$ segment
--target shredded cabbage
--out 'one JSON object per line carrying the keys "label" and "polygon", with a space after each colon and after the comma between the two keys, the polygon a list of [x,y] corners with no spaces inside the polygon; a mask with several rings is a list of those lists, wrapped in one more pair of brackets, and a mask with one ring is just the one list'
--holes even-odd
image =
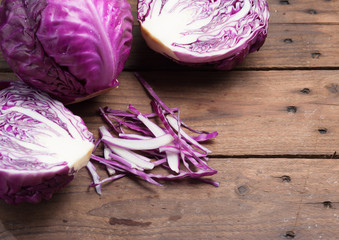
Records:
{"label": "shredded cabbage", "polygon": [[[164,180],[188,178],[199,179],[217,186],[220,183],[202,178],[206,176],[212,176],[218,172],[208,165],[208,155],[212,152],[200,143],[216,137],[219,133],[215,132],[210,133],[203,131],[197,131],[189,127],[181,121],[178,115],[179,109],[171,109],[159,98],[149,84],[138,74],[136,75],[140,82],[150,94],[152,98],[151,104],[153,108],[154,112],[147,114],[143,114],[133,106],[129,105],[128,110],[124,111],[114,110],[107,107],[100,109],[101,114],[108,127],[102,126],[99,128],[101,136],[96,145],[103,144],[104,153],[106,153],[104,157],[92,154],[92,160],[114,170],[114,174],[107,177],[102,180],[98,179],[98,175],[91,167],[89,170],[93,177],[93,181],[90,186],[95,187],[98,194],[101,194],[101,187],[103,183],[115,180],[128,175],[135,175],[153,184],[160,185],[159,180]],[[167,174],[156,174],[152,172],[157,167],[165,168],[168,172]],[[195,134],[199,134],[196,136],[190,136],[189,132]],[[156,124],[157,120],[162,124]],[[129,131],[135,132],[132,135]]]}

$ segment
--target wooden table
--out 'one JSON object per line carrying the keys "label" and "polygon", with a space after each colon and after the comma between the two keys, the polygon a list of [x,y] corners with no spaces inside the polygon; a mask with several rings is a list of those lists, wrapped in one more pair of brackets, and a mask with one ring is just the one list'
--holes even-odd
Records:
{"label": "wooden table", "polygon": [[[99,97],[68,107],[75,113],[81,116],[94,134],[98,137],[98,127],[103,124],[98,114],[98,107],[108,106],[115,109],[125,110],[130,103],[145,112],[150,111],[149,98],[132,73],[138,70],[168,106],[181,108],[181,118],[194,128],[219,132],[219,136],[207,145],[212,151],[209,164],[219,172],[212,179],[221,183],[219,187],[195,181],[169,181],[162,187],[152,185],[134,178],[126,177],[103,187],[103,193],[100,197],[88,186],[91,179],[86,169],[81,170],[74,181],[50,200],[37,205],[27,204],[12,206],[0,201],[0,239],[10,240],[15,239],[112,239],[116,240],[131,239],[193,239],[339,239],[339,163],[338,159],[339,145],[339,0],[268,0],[271,16],[267,41],[260,51],[250,54],[242,64],[231,71],[215,71],[182,67],[148,49],[142,39],[135,19],[133,48],[125,69],[119,78],[121,84],[119,88]],[[0,80],[16,78],[2,58]],[[136,0],[130,0],[134,13],[136,17]]]}

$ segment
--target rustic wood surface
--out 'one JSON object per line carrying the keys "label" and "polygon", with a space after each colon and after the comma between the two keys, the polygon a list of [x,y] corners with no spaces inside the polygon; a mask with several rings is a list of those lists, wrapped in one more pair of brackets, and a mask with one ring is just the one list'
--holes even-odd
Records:
{"label": "rustic wood surface", "polygon": [[[206,68],[197,69],[180,66],[148,49],[141,37],[137,21],[135,20],[133,48],[124,71],[119,78],[120,87],[105,94],[87,101],[69,106],[72,111],[82,117],[92,132],[98,137],[98,127],[103,124],[98,114],[98,108],[106,106],[124,111],[129,103],[144,112],[150,111],[149,98],[134,76],[134,71],[138,71],[152,86],[168,106],[181,108],[181,118],[194,128],[219,132],[219,136],[206,145],[213,151],[209,164],[219,172],[210,179],[220,182],[219,188],[208,184],[189,180],[166,182],[163,187],[154,186],[134,178],[124,178],[104,186],[102,196],[97,195],[89,186],[91,179],[86,169],[80,171],[74,181],[48,201],[36,205],[28,204],[12,206],[0,201],[0,239],[8,240],[104,239],[162,239],[198,240],[209,239],[304,239],[339,239],[339,122],[339,0],[268,0],[271,16],[267,41],[260,51],[249,55],[242,64],[230,72],[216,71]],[[0,57],[0,80],[16,79],[4,60]],[[134,16],[136,16],[136,0],[130,0]]]}

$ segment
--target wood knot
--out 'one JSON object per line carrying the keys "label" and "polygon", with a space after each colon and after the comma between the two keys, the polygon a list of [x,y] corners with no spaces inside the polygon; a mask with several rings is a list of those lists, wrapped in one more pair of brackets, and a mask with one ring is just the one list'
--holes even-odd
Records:
{"label": "wood knot", "polygon": [[285,44],[286,43],[293,43],[293,40],[291,38],[287,38],[283,40]]}
{"label": "wood knot", "polygon": [[311,92],[309,88],[303,88],[303,89],[299,91],[304,94],[309,94]]}
{"label": "wood knot", "polygon": [[327,208],[333,208],[332,202],[330,201],[324,201],[323,204],[324,207]]}
{"label": "wood knot", "polygon": [[314,9],[308,9],[306,12],[309,14],[313,15],[317,14],[317,11]]}
{"label": "wood knot", "polygon": [[315,52],[311,53],[312,58],[315,59],[319,59],[321,55],[321,53],[319,52]]}
{"label": "wood knot", "polygon": [[291,181],[291,177],[287,175],[284,175],[279,178],[281,178],[283,182],[290,182]]}
{"label": "wood knot", "polygon": [[294,231],[287,231],[284,236],[285,238],[290,239],[294,239],[295,238],[295,234]]}
{"label": "wood knot", "polygon": [[287,106],[286,110],[288,111],[286,112],[296,113],[297,111],[297,107],[295,106]]}
{"label": "wood knot", "polygon": [[320,134],[325,134],[329,131],[325,128],[319,128],[318,131]]}
{"label": "wood knot", "polygon": [[332,93],[338,93],[339,91],[339,85],[334,83],[331,84],[327,86],[326,85],[327,90],[331,92]]}
{"label": "wood knot", "polygon": [[249,191],[249,187],[246,185],[241,185],[237,187],[236,190],[237,194],[241,195],[242,196],[248,193]]}
{"label": "wood knot", "polygon": [[280,4],[283,5],[289,5],[290,4],[289,0],[280,0]]}

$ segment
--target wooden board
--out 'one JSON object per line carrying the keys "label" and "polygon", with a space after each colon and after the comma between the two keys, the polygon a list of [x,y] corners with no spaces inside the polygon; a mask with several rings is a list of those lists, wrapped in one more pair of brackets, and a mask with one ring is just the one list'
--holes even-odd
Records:
{"label": "wooden board", "polygon": [[[133,42],[131,54],[119,79],[120,87],[88,101],[68,106],[74,113],[82,117],[91,131],[98,137],[98,127],[103,124],[98,112],[99,107],[109,106],[114,109],[125,110],[130,103],[145,113],[151,111],[148,97],[134,75],[137,70],[150,84],[167,105],[180,108],[182,120],[197,129],[219,132],[219,136],[205,145],[212,150],[209,164],[219,172],[209,179],[220,182],[220,187],[215,187],[203,182],[191,180],[163,182],[163,187],[154,186],[131,176],[105,185],[101,197],[88,187],[91,179],[86,169],[82,169],[71,183],[51,199],[36,205],[28,204],[12,206],[0,201],[0,240],[53,240],[66,239],[163,240],[176,239],[194,240],[217,239],[243,240],[260,239],[266,240],[293,239],[310,240],[315,239],[338,240],[339,232],[339,166],[338,162],[339,144],[339,32],[339,5],[337,0],[268,0],[271,16],[267,40],[259,52],[252,53],[232,71],[214,71],[211,67],[193,68],[181,66],[150,50],[142,39],[136,18],[137,0],[130,0],[134,17]],[[0,56],[0,80],[17,80],[2,56]],[[102,176],[105,171],[98,166],[99,172]]]}
{"label": "wooden board", "polygon": [[23,239],[27,240],[46,239],[112,239],[116,240],[139,239],[195,239],[199,240],[210,239],[291,239],[292,234],[295,239],[335,239],[339,234],[339,217],[338,168],[337,159],[307,159],[263,158],[247,159],[218,158],[211,160],[211,166],[221,171],[213,179],[222,183],[218,188],[200,182],[173,182],[160,187],[126,178],[104,187],[104,194],[100,197],[91,190],[87,191],[87,184],[90,179],[84,168],[69,187],[57,194],[50,201],[35,205],[24,204],[19,206],[9,206],[0,201],[0,239]]}
{"label": "wooden board", "polygon": [[[181,111],[181,118],[188,124],[196,129],[219,132],[219,137],[209,144],[214,154],[231,156],[262,155],[332,155],[335,151],[339,152],[339,146],[337,141],[332,141],[338,136],[339,96],[339,75],[337,71],[234,71],[230,72],[179,72],[141,72],[161,98],[171,107],[179,107]],[[108,106],[113,109],[126,110],[130,103],[145,113],[150,112],[149,98],[137,80],[132,72],[126,72],[121,75],[119,88],[92,100],[90,104],[86,102],[70,107],[78,114],[82,116],[93,132],[97,132],[98,122],[103,123],[98,114],[98,108]]]}
{"label": "wooden board", "polygon": [[275,23],[293,23],[291,24],[299,23],[303,23],[308,24],[313,23],[320,24],[338,24],[339,20],[338,15],[339,5],[337,1],[333,0],[311,0],[307,1],[293,0],[267,0],[271,15],[270,24]]}

